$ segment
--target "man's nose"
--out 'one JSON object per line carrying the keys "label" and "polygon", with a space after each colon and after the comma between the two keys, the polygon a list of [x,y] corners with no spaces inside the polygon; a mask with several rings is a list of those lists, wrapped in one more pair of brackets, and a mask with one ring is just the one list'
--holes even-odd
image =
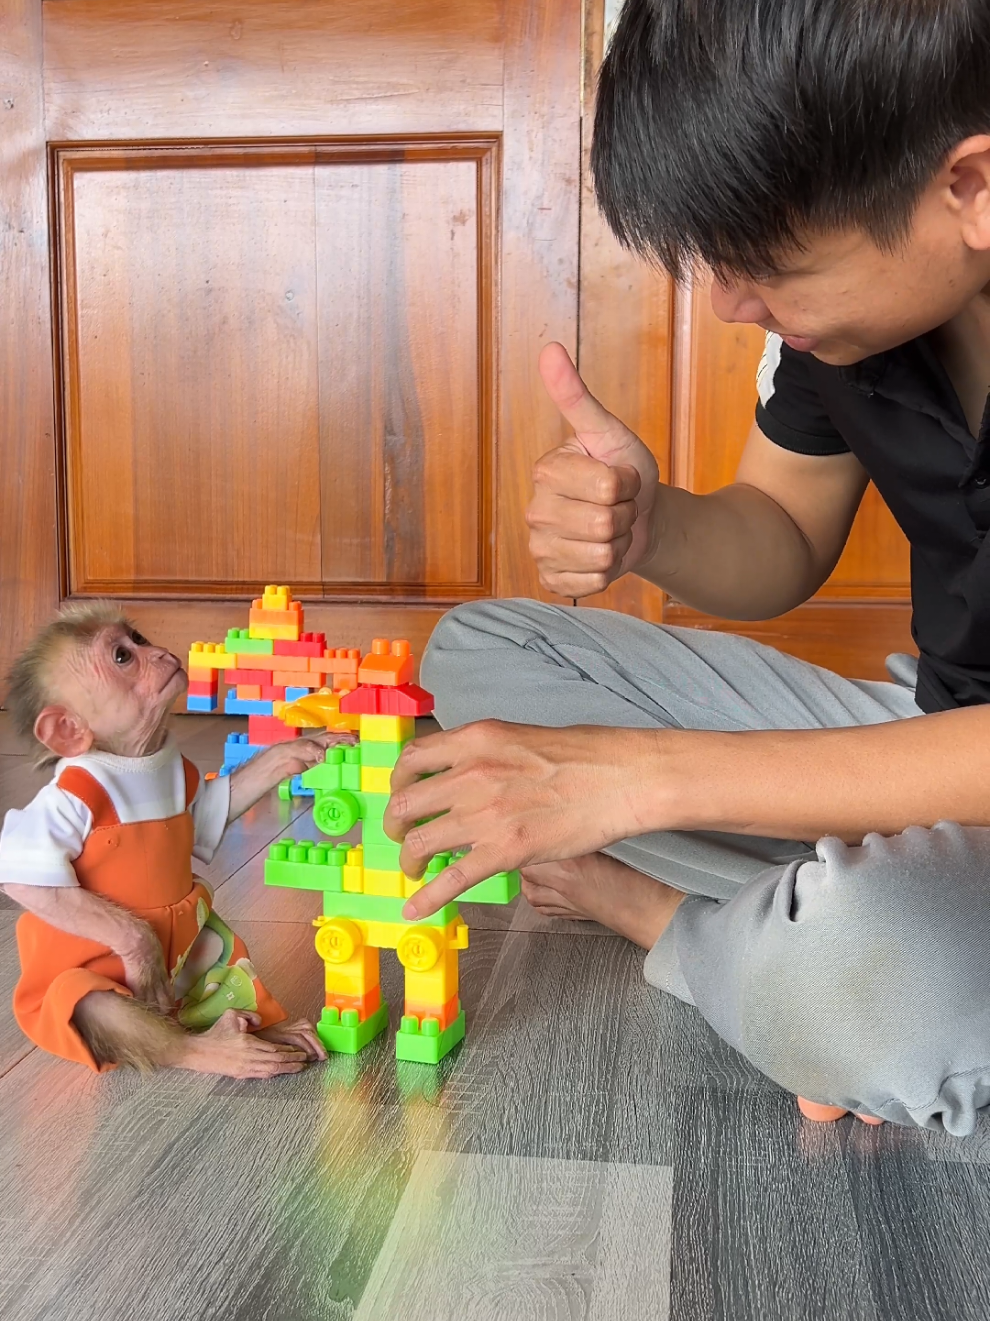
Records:
{"label": "man's nose", "polygon": [[753,285],[743,280],[728,280],[715,278],[712,283],[710,296],[713,310],[720,320],[731,323],[757,323],[767,320],[770,316],[769,309]]}

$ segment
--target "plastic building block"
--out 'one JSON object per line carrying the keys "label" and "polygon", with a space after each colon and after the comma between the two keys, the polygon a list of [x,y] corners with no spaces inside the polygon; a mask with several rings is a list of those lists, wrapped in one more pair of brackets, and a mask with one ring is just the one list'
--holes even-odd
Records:
{"label": "plastic building block", "polygon": [[235,699],[239,702],[256,702],[262,700],[262,688],[261,684],[237,684],[235,691]]}
{"label": "plastic building block", "polygon": [[[415,722],[413,718],[389,715],[362,715],[360,725],[360,734],[362,741],[408,742],[415,736]],[[345,704],[352,695],[349,694],[341,698],[341,709],[346,710]]]}
{"label": "plastic building block", "polygon": [[384,688],[380,689],[379,713],[403,716],[423,716],[431,714],[434,708],[434,697],[416,684],[409,683],[396,688]]}
{"label": "plastic building block", "polygon": [[269,611],[286,612],[295,604],[297,610],[301,610],[301,606],[293,602],[292,590],[286,585],[277,586],[269,584],[264,587],[262,598],[253,601],[253,608]]}
{"label": "plastic building block", "polygon": [[188,679],[190,684],[197,683],[205,683],[210,685],[214,689],[218,688],[220,671],[216,669],[204,669],[192,667],[187,669]]}
{"label": "plastic building block", "polygon": [[254,638],[250,636],[249,629],[229,629],[226,638],[225,649],[229,652],[239,655],[268,655],[272,653],[274,644],[272,640]]}
{"label": "plastic building block", "polygon": [[275,640],[273,646],[274,655],[313,658],[323,657],[326,647],[326,638],[324,633],[302,633],[297,641],[281,640]]}
{"label": "plastic building block", "polygon": [[192,713],[208,713],[215,712],[218,707],[218,696],[214,694],[205,696],[188,693],[186,699],[186,711]]}
{"label": "plastic building block", "polygon": [[270,684],[264,685],[261,686],[261,696],[262,700],[267,700],[285,702],[285,687]]}
{"label": "plastic building block", "polygon": [[206,681],[189,679],[188,683],[187,692],[189,695],[201,697],[211,697],[216,698],[218,695],[218,683],[214,681]]}
{"label": "plastic building block", "polygon": [[252,636],[277,640],[296,640],[299,632],[299,622],[269,622],[267,617],[254,622],[258,618],[252,611],[252,622],[251,626]]}
{"label": "plastic building block", "polygon": [[[277,672],[281,674],[290,673],[309,676],[309,658],[302,656],[277,656],[273,655],[257,656],[249,656],[239,653],[237,657],[239,664],[247,664],[249,668],[266,671],[270,674]],[[268,682],[275,681],[269,678]]]}
{"label": "plastic building block", "polygon": [[379,869],[369,867],[367,856],[364,860],[362,882],[362,893],[369,895],[399,898],[405,898],[405,879],[397,866],[393,869]]}
{"label": "plastic building block", "polygon": [[391,778],[394,767],[361,766],[360,788],[363,792],[379,794],[389,794],[391,790]]}
{"label": "plastic building block", "polygon": [[[301,731],[297,728],[288,726],[270,714],[249,714],[248,733],[250,742],[267,746],[280,742],[292,741],[300,736]],[[259,703],[270,707],[274,704]]]}
{"label": "plastic building block", "polygon": [[328,847],[325,843],[317,844],[306,840],[294,841],[290,839],[276,842],[270,846],[265,868],[265,884],[328,892],[343,890],[343,871],[348,850],[344,847]]}
{"label": "plastic building block", "polygon": [[301,604],[292,600],[292,594],[288,587],[268,585],[265,589],[262,597],[254,601],[249,612],[249,633],[251,638],[261,638],[286,641],[298,641],[303,628],[303,613]]}
{"label": "plastic building block", "polygon": [[438,1064],[464,1037],[466,1025],[465,1014],[461,1009],[457,1017],[449,1027],[441,1032],[437,1018],[424,1018],[421,1022],[411,1015],[403,1015],[395,1042],[396,1059],[434,1065]]}
{"label": "plastic building block", "polygon": [[212,670],[233,668],[235,664],[235,656],[227,652],[221,644],[193,642],[188,657],[187,670],[211,669]]}
{"label": "plastic building block", "polygon": [[508,904],[520,893],[521,885],[519,871],[499,873],[477,884],[461,894],[459,898],[460,902],[471,902],[483,904]]}
{"label": "plastic building block", "polygon": [[[271,683],[271,671],[263,669],[251,669],[233,668],[225,671],[225,682],[231,685],[259,685]],[[243,659],[238,656],[238,660]]]}
{"label": "plastic building block", "polygon": [[361,744],[361,767],[393,767],[401,754],[402,750],[407,746],[406,742],[389,742],[367,741]]}
{"label": "plastic building block", "polygon": [[[320,677],[307,671],[276,671],[271,672],[268,681],[273,684],[287,688],[297,689],[297,696],[301,697],[321,688]],[[294,698],[289,698],[287,693],[286,700],[297,700]]]}
{"label": "plastic building block", "polygon": [[383,1003],[375,1014],[361,1022],[357,1010],[352,1009],[341,1011],[335,1007],[324,1008],[317,1026],[317,1032],[327,1051],[355,1055],[388,1027],[388,1006]]}
{"label": "plastic building block", "polygon": [[308,687],[293,686],[285,685],[285,690],[284,699],[288,704],[309,695],[310,691]]}
{"label": "plastic building block", "polygon": [[273,712],[273,705],[271,701],[247,700],[237,698],[235,694],[228,691],[225,699],[224,710],[226,714],[271,716]]}
{"label": "plastic building block", "polygon": [[393,641],[390,646],[388,639],[377,638],[373,640],[371,652],[363,658],[358,670],[358,684],[366,685],[396,686],[410,682],[413,676],[413,661],[409,642],[405,639]]}
{"label": "plastic building block", "polygon": [[266,745],[251,744],[248,740],[248,735],[242,734],[229,734],[227,738],[224,750],[224,765],[233,768],[248,760],[257,753],[264,750]]}

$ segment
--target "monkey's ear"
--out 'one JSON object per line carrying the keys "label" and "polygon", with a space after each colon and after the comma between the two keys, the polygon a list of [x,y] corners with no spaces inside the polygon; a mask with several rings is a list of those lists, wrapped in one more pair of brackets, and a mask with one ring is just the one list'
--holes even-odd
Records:
{"label": "monkey's ear", "polygon": [[52,705],[43,709],[35,720],[34,734],[38,741],[58,756],[64,758],[80,756],[89,750],[94,740],[94,735],[87,723],[66,706]]}

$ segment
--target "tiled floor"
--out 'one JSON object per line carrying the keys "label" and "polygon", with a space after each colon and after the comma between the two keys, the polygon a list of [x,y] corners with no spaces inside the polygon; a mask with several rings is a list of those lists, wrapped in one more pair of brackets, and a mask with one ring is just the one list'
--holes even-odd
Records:
{"label": "tiled floor", "polygon": [[[240,1083],[170,1072],[146,1081],[120,1073],[99,1078],[30,1049],[5,1008],[0,1013],[0,1315],[7,1321],[307,1321],[356,1317],[364,1321],[723,1321],[983,1321],[990,1316],[990,1132],[960,1143],[890,1126],[807,1125],[787,1096],[720,1043],[693,1011],[644,985],[639,952],[597,927],[542,920],[520,900],[509,909],[464,908],[473,935],[461,969],[469,1038],[437,1069],[396,1063],[388,1037],[365,1051],[272,1083]],[[292,1013],[317,1014],[322,979],[309,925],[318,897],[262,887],[265,846],[280,834],[315,834],[304,809],[271,798],[234,825],[209,871],[220,912],[242,932],[270,987]],[[40,782],[0,715],[0,808],[24,804]],[[183,750],[205,770],[215,765],[229,720],[183,716],[174,722]],[[16,973],[12,906],[0,895],[0,991],[7,1002]],[[401,998],[397,963],[384,957],[384,983],[395,1027]]]}

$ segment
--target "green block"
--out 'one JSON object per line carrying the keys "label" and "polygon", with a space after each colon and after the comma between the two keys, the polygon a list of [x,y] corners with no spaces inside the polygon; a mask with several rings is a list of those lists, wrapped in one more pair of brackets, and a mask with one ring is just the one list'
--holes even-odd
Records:
{"label": "green block", "polygon": [[228,629],[224,646],[226,651],[237,654],[264,654],[271,655],[274,651],[274,641],[270,639],[257,639],[249,637],[249,629]]}
{"label": "green block", "polygon": [[347,847],[303,840],[282,839],[271,844],[265,866],[265,884],[327,892],[342,890],[343,866],[346,861]]}
{"label": "green block", "polygon": [[435,1065],[465,1036],[465,1015],[462,1008],[456,1018],[445,1031],[440,1032],[437,1021],[426,1019],[421,1029],[415,1016],[403,1016],[396,1038],[396,1059]]}
{"label": "green block", "polygon": [[376,822],[380,823],[390,799],[390,794],[364,792],[360,795],[362,806],[362,819],[364,823]]}
{"label": "green block", "polygon": [[[347,758],[342,766],[341,787],[353,792],[361,790],[361,767],[359,763]],[[347,751],[357,752],[360,750],[356,747]]]}
{"label": "green block", "polygon": [[383,1003],[378,1010],[363,1022],[359,1021],[357,1011],[352,1009],[341,1012],[338,1008],[324,1008],[317,1026],[317,1033],[328,1051],[345,1054],[356,1054],[388,1026],[388,1006]]}
{"label": "green block", "polygon": [[367,767],[393,767],[407,742],[374,742],[366,740],[359,745],[361,756],[361,765]]}
{"label": "green block", "polygon": [[381,818],[375,818],[369,819],[365,817],[362,822],[362,842],[366,848],[370,846],[386,846],[395,844],[386,834],[383,828]]}
{"label": "green block", "polygon": [[399,863],[401,845],[391,842],[387,844],[363,844],[363,860],[365,869],[389,871],[397,871],[401,870]]}
{"label": "green block", "polygon": [[340,746],[326,749],[324,762],[309,769],[302,773],[301,781],[304,787],[315,790],[321,789],[331,791],[342,788],[343,750]]}
{"label": "green block", "polygon": [[508,904],[520,893],[520,876],[518,871],[500,873],[473,886],[459,896],[459,901],[486,904]]}
{"label": "green block", "polygon": [[359,920],[402,923],[409,926],[422,925],[445,927],[458,916],[457,903],[447,904],[438,912],[415,923],[409,922],[402,917],[402,908],[406,902],[405,898],[397,897],[368,895],[349,892],[334,892],[324,894],[324,916],[328,918],[337,917],[346,917]]}

